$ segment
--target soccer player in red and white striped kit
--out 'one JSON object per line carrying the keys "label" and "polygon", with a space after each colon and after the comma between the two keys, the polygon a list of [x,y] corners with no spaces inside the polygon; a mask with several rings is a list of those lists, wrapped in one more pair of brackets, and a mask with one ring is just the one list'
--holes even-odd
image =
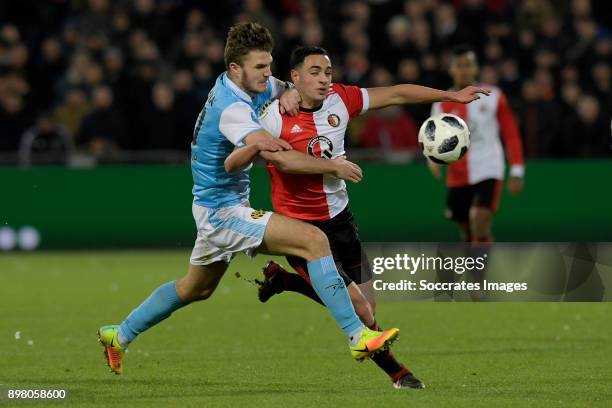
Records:
{"label": "soccer player in red and white striped kit", "polygon": [[[272,136],[285,140],[296,150],[327,161],[342,160],[345,154],[344,141],[348,123],[353,118],[369,110],[394,105],[440,101],[454,101],[458,103],[470,103],[489,91],[472,85],[457,91],[443,91],[411,84],[374,88],[361,88],[331,82],[332,65],[327,52],[320,47],[298,47],[291,55],[291,76],[301,97],[300,114],[294,117],[280,114],[277,102],[273,102],[258,119],[260,126]],[[275,212],[313,224],[327,234],[337,267],[350,295],[357,314],[368,327],[379,327],[375,318],[375,300],[372,284],[372,272],[366,255],[362,247],[351,211],[345,182],[327,174],[290,174],[277,160],[275,165],[268,164],[272,188],[272,201]],[[288,257],[289,264],[300,274],[289,273],[272,260],[264,269],[265,281],[260,284],[259,297],[262,302],[283,291],[298,292],[323,304],[311,287],[303,258]],[[389,349],[372,356],[373,361],[389,375],[395,388],[424,388],[423,383],[415,377],[410,370],[396,359]],[[259,151],[255,145],[237,148],[225,161],[226,171],[232,172],[248,164],[258,155],[269,161],[275,153]],[[359,175],[350,181],[358,182],[361,178],[361,169],[357,168]]]}
{"label": "soccer player in red and white striped kit", "polygon": [[[446,216],[459,224],[462,241],[476,243],[488,243],[494,240],[491,230],[492,219],[499,203],[505,170],[504,148],[510,164],[509,178],[507,184],[509,195],[515,195],[523,191],[523,179],[525,171],[522,143],[517,125],[505,95],[499,88],[485,84],[477,84],[477,79],[479,70],[476,54],[468,45],[462,45],[453,50],[449,71],[453,81],[453,89],[460,89],[472,85],[481,86],[491,90],[491,94],[486,98],[482,98],[466,105],[453,102],[437,102],[432,105],[432,115],[443,112],[455,114],[465,120],[471,130],[471,142],[469,150],[463,158],[448,166],[446,174],[447,194]],[[430,161],[429,166],[437,180],[441,175],[440,166]]]}

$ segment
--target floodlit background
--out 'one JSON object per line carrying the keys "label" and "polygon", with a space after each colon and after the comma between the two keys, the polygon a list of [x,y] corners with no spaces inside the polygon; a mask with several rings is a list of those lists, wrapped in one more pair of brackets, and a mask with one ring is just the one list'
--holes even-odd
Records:
{"label": "floodlit background", "polygon": [[[230,25],[238,21],[258,21],[269,27],[275,38],[275,76],[287,79],[289,54],[296,44],[321,45],[331,51],[335,81],[368,87],[404,83],[416,83],[446,89],[450,84],[447,68],[451,48],[458,44],[471,43],[479,54],[482,82],[503,88],[519,123],[527,162],[526,190],[519,198],[503,198],[493,231],[499,241],[612,241],[612,214],[608,209],[609,191],[599,180],[612,172],[610,163],[611,49],[611,17],[602,1],[421,0],[387,1],[238,0],[215,2],[180,0],[83,0],[25,1],[0,3],[0,170],[2,199],[0,203],[0,247],[4,249],[62,248],[191,247],[194,235],[190,206],[189,148],[194,121],[217,76],[223,71],[224,37]],[[444,186],[431,178],[417,149],[417,129],[429,113],[429,105],[415,105],[372,112],[353,121],[347,137],[348,155],[365,168],[365,182],[351,187],[352,205],[365,241],[452,241],[459,238],[454,226],[444,220]],[[270,209],[267,175],[262,168],[254,169],[252,205]]]}
{"label": "floodlit background", "polygon": [[[276,40],[274,75],[286,80],[289,54],[296,44],[321,45],[331,51],[335,81],[367,87],[411,82],[445,89],[450,86],[447,67],[452,46],[471,42],[479,55],[482,82],[503,88],[519,124],[526,157],[525,192],[516,198],[504,195],[492,229],[497,241],[612,241],[610,134],[612,19],[606,0],[371,0],[367,1],[261,0],[24,0],[0,2],[0,389],[69,389],[69,406],[341,406],[531,406],[612,406],[610,303],[487,303],[411,301],[397,294],[380,294],[376,317],[383,327],[400,326],[403,336],[393,350],[429,387],[421,392],[398,392],[372,363],[353,363],[335,324],[319,305],[293,294],[282,294],[260,305],[253,286],[233,276],[236,271],[249,280],[259,276],[267,257],[235,259],[212,300],[186,308],[135,341],[126,358],[124,375],[118,378],[107,373],[95,334],[100,325],[119,322],[159,284],[183,275],[194,238],[189,150],[195,118],[223,65],[224,38],[229,27],[237,21],[259,21],[271,30]],[[434,180],[417,148],[417,132],[431,106],[417,105],[371,112],[353,121],[347,136],[348,156],[364,168],[364,182],[350,187],[351,206],[365,242],[424,242],[459,241],[456,227],[444,219],[444,184]],[[259,165],[252,170],[252,206],[271,209],[266,169]],[[588,258],[593,283],[609,282],[610,267]],[[510,253],[504,274],[532,261]],[[566,292],[571,274],[546,270]]]}

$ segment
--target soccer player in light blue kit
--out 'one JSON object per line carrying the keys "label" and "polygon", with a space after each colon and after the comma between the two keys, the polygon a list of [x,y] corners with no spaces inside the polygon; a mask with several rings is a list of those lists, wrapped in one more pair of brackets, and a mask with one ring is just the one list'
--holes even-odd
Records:
{"label": "soccer player in light blue kit", "polygon": [[[330,160],[309,156],[293,150],[287,142],[274,138],[259,125],[258,116],[264,113],[266,105],[285,91],[285,84],[271,76],[272,51],[272,37],[267,29],[255,23],[242,23],[230,28],[225,49],[226,72],[219,76],[197,120],[192,145],[192,164],[194,202],[192,208],[198,231],[187,275],[182,278],[160,286],[119,325],[102,326],[99,330],[98,335],[111,371],[118,374],[123,371],[122,362],[127,345],[141,333],[164,320],[176,310],[192,302],[204,300],[211,296],[236,253],[243,252],[251,256],[256,252],[295,256],[305,259],[313,287],[349,340],[351,355],[358,360],[362,360],[388,345],[398,337],[399,330],[394,328],[381,332],[370,330],[363,325],[355,312],[343,280],[339,277],[327,238],[321,230],[309,224],[274,213],[254,210],[249,204],[249,168],[230,174],[225,171],[224,162],[236,146],[255,145],[263,157],[283,172],[325,174],[358,183],[362,177],[361,168],[342,158]],[[287,91],[281,99],[284,109],[297,111],[297,91]],[[295,104],[290,103],[293,96]]]}

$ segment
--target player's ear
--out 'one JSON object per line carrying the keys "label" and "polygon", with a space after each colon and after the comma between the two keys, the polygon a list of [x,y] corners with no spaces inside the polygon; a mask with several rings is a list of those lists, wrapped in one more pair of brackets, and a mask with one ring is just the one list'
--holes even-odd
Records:
{"label": "player's ear", "polygon": [[242,68],[238,63],[234,62],[230,62],[229,67],[229,72],[230,72],[235,75],[240,75]]}
{"label": "player's ear", "polygon": [[290,72],[291,82],[295,83],[294,84],[298,81],[299,81],[299,73],[296,69],[292,69]]}

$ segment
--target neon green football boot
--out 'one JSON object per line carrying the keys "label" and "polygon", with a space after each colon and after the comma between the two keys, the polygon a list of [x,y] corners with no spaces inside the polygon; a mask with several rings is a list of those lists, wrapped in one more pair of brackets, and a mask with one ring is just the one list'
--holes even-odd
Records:
{"label": "neon green football boot", "polygon": [[120,375],[123,371],[122,362],[126,349],[119,344],[117,338],[119,326],[117,325],[109,325],[107,326],[102,326],[98,331],[98,339],[100,343],[105,348],[104,353],[110,371]]}
{"label": "neon green football boot", "polygon": [[360,337],[356,345],[350,347],[352,357],[358,361],[362,361],[370,357],[377,352],[391,345],[399,336],[399,329],[396,328],[388,329],[382,332],[376,331],[366,328],[364,328],[359,335]]}

